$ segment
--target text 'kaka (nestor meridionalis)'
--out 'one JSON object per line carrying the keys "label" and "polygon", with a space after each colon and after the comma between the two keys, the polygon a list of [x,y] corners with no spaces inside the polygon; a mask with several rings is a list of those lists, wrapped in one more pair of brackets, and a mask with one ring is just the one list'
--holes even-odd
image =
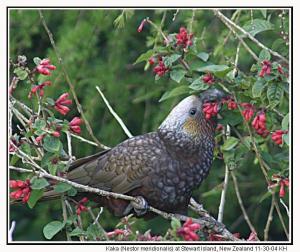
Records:
{"label": "text 'kaka (nestor meridionalis)'", "polygon": [[[213,161],[214,139],[214,133],[216,125],[216,118],[205,119],[201,106],[206,102],[218,102],[219,109],[224,93],[216,89],[211,89],[204,92],[200,96],[192,95],[181,101],[170,113],[160,126],[157,131],[130,138],[111,149],[86,158],[79,159],[72,164],[67,175],[67,179],[82,184],[117,193],[143,197],[148,204],[163,211],[174,213],[186,213],[193,189],[198,187],[208,174]],[[103,197],[93,194],[88,195],[102,205],[107,207],[117,216],[123,216],[133,211],[129,201]]]}

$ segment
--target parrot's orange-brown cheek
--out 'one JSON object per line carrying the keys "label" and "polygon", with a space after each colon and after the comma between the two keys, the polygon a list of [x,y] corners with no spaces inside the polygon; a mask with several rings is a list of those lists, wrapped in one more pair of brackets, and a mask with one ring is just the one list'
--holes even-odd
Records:
{"label": "parrot's orange-brown cheek", "polygon": [[183,126],[183,129],[188,133],[193,136],[200,134],[201,134],[201,126],[199,122],[194,118],[190,118],[188,119],[187,119]]}

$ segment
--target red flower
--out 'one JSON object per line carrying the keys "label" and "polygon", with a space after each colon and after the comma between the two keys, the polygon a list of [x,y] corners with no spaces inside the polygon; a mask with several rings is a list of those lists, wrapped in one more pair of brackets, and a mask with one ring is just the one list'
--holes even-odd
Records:
{"label": "red flower", "polygon": [[254,113],[254,108],[252,104],[248,103],[242,103],[241,106],[245,109],[242,112],[242,114],[246,121],[249,121],[253,115]]}
{"label": "red flower", "polygon": [[203,111],[205,115],[206,120],[207,119],[209,119],[213,116],[217,115],[218,111],[218,104],[215,102],[209,103],[211,102],[208,102],[203,104]]}
{"label": "red flower", "polygon": [[189,46],[193,45],[192,38],[193,38],[193,34],[188,34],[186,28],[182,27],[181,27],[178,34],[176,36],[176,44],[183,47],[184,48],[185,48]]}
{"label": "red flower", "polygon": [[214,83],[215,81],[213,75],[210,73],[205,74],[202,78],[203,82],[209,84],[210,85]]}
{"label": "red flower", "polygon": [[161,77],[162,76],[167,72],[169,71],[169,68],[166,67],[162,59],[159,59],[158,65],[155,67],[154,67],[153,71],[159,76]]}
{"label": "red flower", "polygon": [[195,231],[199,230],[201,226],[197,223],[193,223],[191,218],[188,218],[182,227],[177,230],[177,234],[181,236],[187,241],[194,241],[199,240],[199,238]]}
{"label": "red flower", "polygon": [[146,22],[147,24],[147,19],[143,19],[139,26],[137,30],[139,33],[142,32],[143,28],[145,24]]}
{"label": "red flower", "polygon": [[277,70],[280,74],[284,74],[284,72],[280,64],[277,68]]}
{"label": "red flower", "polygon": [[58,131],[54,131],[53,133],[52,131],[52,136],[57,137],[57,138],[60,137],[60,132]]}
{"label": "red flower", "polygon": [[151,57],[148,61],[150,65],[153,65],[155,62],[155,58],[153,57]]}
{"label": "red flower", "polygon": [[39,73],[45,75],[51,75],[50,69],[51,70],[55,70],[56,68],[55,66],[50,64],[50,59],[45,59],[41,60],[39,64],[36,68]]}
{"label": "red flower", "polygon": [[55,104],[54,109],[56,110],[63,115],[65,115],[71,110],[66,106],[64,105],[70,105],[72,104],[72,100],[66,99],[70,96],[69,95],[68,93],[65,93],[61,95],[55,102]]}
{"label": "red flower", "polygon": [[257,134],[258,134],[265,138],[269,133],[269,132],[266,128],[266,116],[265,112],[262,112],[262,111],[258,113],[252,122],[252,125],[255,130],[256,130]]}
{"label": "red flower", "polygon": [[46,134],[41,135],[37,137],[36,136],[36,141],[37,143],[41,143],[42,139],[46,136],[45,135]]}
{"label": "red flower", "polygon": [[70,130],[77,134],[80,134],[81,132],[80,124],[82,124],[82,120],[78,117],[74,117],[69,124]]}
{"label": "red flower", "polygon": [[258,240],[256,232],[254,232],[252,231],[249,236],[247,240],[248,241],[257,241]]}
{"label": "red flower", "polygon": [[10,180],[9,183],[10,188],[17,189],[17,190],[10,193],[10,197],[14,199],[18,199],[23,197],[22,201],[25,203],[29,200],[31,192],[30,184],[30,180],[28,179],[24,180],[26,181],[16,180]]}
{"label": "red flower", "polygon": [[45,86],[49,86],[51,85],[51,81],[46,81],[42,83],[33,87],[32,88],[28,96],[29,99],[31,99],[33,93],[34,95],[38,90],[39,92],[39,94],[42,98],[44,94],[44,90],[43,90]]}
{"label": "red flower", "polygon": [[124,230],[118,229],[113,230],[115,231],[107,232],[107,236],[109,237],[117,235],[122,235],[126,232]]}
{"label": "red flower", "polygon": [[83,205],[88,202],[88,198],[86,197],[85,197],[79,201],[77,207],[76,212],[78,216],[79,214],[80,216],[81,212],[88,211],[88,208],[85,206]]}
{"label": "red flower", "polygon": [[274,142],[278,145],[281,145],[283,142],[282,136],[288,132],[289,131],[279,130],[275,130],[277,131],[273,132],[271,137]]}
{"label": "red flower", "polygon": [[237,109],[237,107],[238,107],[236,102],[234,100],[230,99],[227,101],[227,103],[228,109],[231,110]]}
{"label": "red flower", "polygon": [[259,74],[260,77],[264,77],[266,74],[269,75],[270,75],[271,71],[271,62],[267,60],[263,60],[265,61],[262,61],[262,68]]}

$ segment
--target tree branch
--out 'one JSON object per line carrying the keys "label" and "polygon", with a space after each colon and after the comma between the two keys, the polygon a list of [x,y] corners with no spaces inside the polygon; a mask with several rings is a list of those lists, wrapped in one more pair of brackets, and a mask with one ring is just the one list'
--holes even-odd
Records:
{"label": "tree branch", "polygon": [[268,52],[274,56],[279,58],[283,61],[288,64],[289,63],[288,59],[287,59],[277,52],[272,50],[271,49],[267,47],[259,41],[248,32],[246,31],[241,27],[232,21],[224,15],[217,9],[212,11],[214,12],[214,14],[227,26],[229,25],[239,31],[247,37],[252,41],[258,46],[263,49],[267,50]]}
{"label": "tree branch", "polygon": [[[127,195],[110,192],[106,191],[96,188],[84,185],[74,182],[68,180],[62,177],[55,176],[50,174],[46,172],[42,172],[38,170],[33,171],[28,169],[21,168],[13,166],[9,166],[10,169],[18,172],[25,173],[33,173],[41,177],[52,179],[58,181],[63,182],[83,191],[97,194],[101,196],[127,200],[129,201],[133,201],[139,204],[139,200],[137,198]],[[224,239],[234,241],[240,240],[234,236],[225,228],[223,224],[216,222],[213,217],[203,217],[198,219],[192,218],[193,222],[199,223],[202,227],[207,228],[221,235]],[[176,218],[182,221],[187,221],[190,217],[178,214],[168,213],[155,208],[150,205],[148,210],[157,214],[167,219],[171,220],[172,218]]]}

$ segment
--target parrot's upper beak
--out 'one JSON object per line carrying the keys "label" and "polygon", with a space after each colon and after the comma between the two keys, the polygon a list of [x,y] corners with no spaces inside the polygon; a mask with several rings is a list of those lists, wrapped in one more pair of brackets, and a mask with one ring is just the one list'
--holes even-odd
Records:
{"label": "parrot's upper beak", "polygon": [[229,95],[222,91],[217,89],[211,89],[207,90],[202,93],[201,92],[200,98],[202,101],[202,103],[211,102],[218,102],[218,103],[224,99],[228,98],[229,96]]}

